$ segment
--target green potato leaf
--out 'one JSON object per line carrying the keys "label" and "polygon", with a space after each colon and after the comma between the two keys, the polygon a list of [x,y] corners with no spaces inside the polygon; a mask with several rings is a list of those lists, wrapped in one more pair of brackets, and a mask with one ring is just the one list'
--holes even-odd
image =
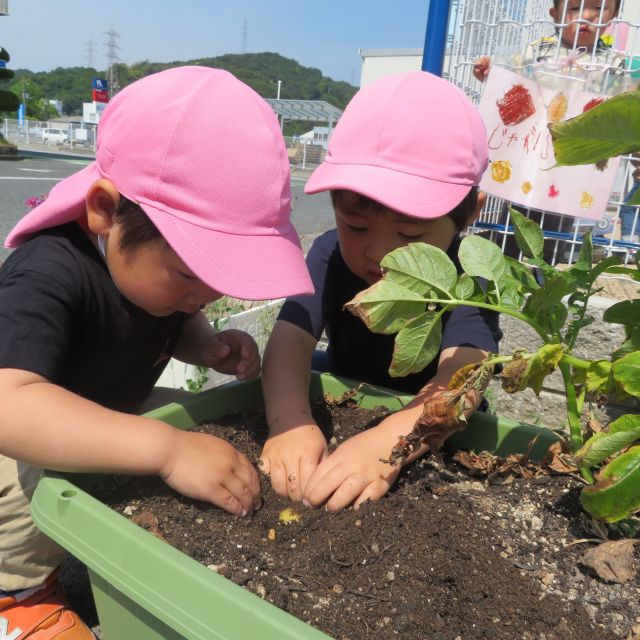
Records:
{"label": "green potato leaf", "polygon": [[485,294],[476,280],[464,272],[460,276],[454,290],[455,297],[460,300],[464,300],[485,301]]}
{"label": "green potato leaf", "polygon": [[501,250],[495,243],[477,235],[469,235],[464,238],[461,243],[458,255],[461,265],[466,273],[471,276],[484,278],[490,281],[498,281],[505,272],[506,268],[506,262]]}
{"label": "green potato leaf", "polygon": [[575,455],[579,465],[585,464],[592,467],[629,446],[640,439],[640,415],[624,415],[608,425],[607,429],[593,435]]}
{"label": "green potato leaf", "polygon": [[367,289],[359,293],[343,307],[361,319],[370,330],[377,333],[389,334],[396,333],[402,329],[407,322],[425,312],[426,301],[421,295],[401,285],[383,278]]}
{"label": "green potato leaf", "polygon": [[627,355],[613,363],[612,371],[614,378],[619,385],[630,395],[640,397],[640,351],[636,351]]}
{"label": "green potato leaf", "polygon": [[442,333],[440,313],[425,313],[411,320],[396,336],[392,361],[388,373],[393,377],[400,377],[421,371],[434,359],[440,350]]}
{"label": "green potato leaf", "polygon": [[620,94],[605,101],[601,104],[575,117],[562,122],[549,124],[557,166],[567,166],[591,164],[608,158],[632,153],[640,149],[640,93],[635,91]]}
{"label": "green potato leaf", "polygon": [[533,320],[549,334],[552,334],[560,330],[564,325],[566,321],[568,313],[567,309],[562,302],[563,297],[568,293],[568,279],[560,275],[548,280],[547,280],[543,286],[532,293],[529,297],[523,309],[523,313]]}
{"label": "green potato leaf", "polygon": [[610,391],[611,387],[610,377],[612,368],[612,363],[606,360],[599,360],[591,363],[587,372],[586,377],[587,390],[591,393],[608,395]]}
{"label": "green potato leaf", "polygon": [[595,484],[584,489],[581,494],[580,498],[583,508],[594,517],[609,522],[617,522],[640,510],[640,446],[635,446],[619,456],[602,469]]}
{"label": "green potato leaf", "polygon": [[603,315],[603,320],[610,323],[636,326],[640,325],[640,298],[633,300],[625,300],[617,303],[606,309]]}
{"label": "green potato leaf", "polygon": [[424,295],[431,289],[444,293],[450,298],[458,280],[456,267],[444,251],[434,246],[423,243],[412,243],[388,253],[380,263],[385,272],[385,279],[406,288]]}
{"label": "green potato leaf", "polygon": [[540,288],[539,284],[536,280],[530,269],[523,263],[511,257],[505,256],[508,271],[510,271],[512,277],[516,279],[520,284],[523,292],[530,293]]}
{"label": "green potato leaf", "polygon": [[629,332],[627,340],[615,351],[611,354],[612,360],[618,360],[635,351],[640,351],[640,327]]}
{"label": "green potato leaf", "polygon": [[509,211],[513,223],[516,242],[520,250],[526,257],[531,258],[541,259],[543,254],[544,237],[541,227],[534,221],[528,218],[510,206]]}

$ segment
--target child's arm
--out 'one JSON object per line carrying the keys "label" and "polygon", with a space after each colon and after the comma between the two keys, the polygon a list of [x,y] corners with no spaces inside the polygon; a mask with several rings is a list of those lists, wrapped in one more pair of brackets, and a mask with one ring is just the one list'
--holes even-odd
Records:
{"label": "child's arm", "polygon": [[[391,488],[400,470],[400,465],[394,466],[380,460],[389,458],[392,449],[401,437],[409,434],[420,415],[425,402],[446,390],[451,377],[460,367],[483,360],[489,353],[479,349],[466,347],[449,347],[441,352],[437,373],[412,401],[405,408],[390,415],[378,425],[349,439],[337,448],[315,471],[304,489],[303,501],[310,506],[318,506],[326,501],[326,508],[331,511],[338,511],[353,503],[356,509],[365,500],[378,500]],[[468,396],[469,409],[465,415],[470,415],[477,407],[481,400],[481,394],[473,390]],[[402,464],[408,464],[428,451],[428,445],[423,445],[411,454]]]}
{"label": "child's arm", "polygon": [[232,329],[217,332],[201,311],[186,319],[182,329],[173,355],[180,361],[195,365],[210,367],[220,372],[234,375],[240,380],[255,378],[260,372],[260,356],[256,342],[250,335],[243,331]]}
{"label": "child's arm", "polygon": [[291,323],[279,320],[275,324],[266,348],[264,357],[262,383],[268,424],[270,432],[261,455],[262,470],[269,475],[274,491],[295,501],[300,501],[307,481],[317,466],[327,456],[327,445],[324,436],[312,417],[309,398],[310,370],[312,355],[317,343],[313,336],[301,328]]}
{"label": "child's arm", "polygon": [[250,514],[260,503],[260,490],[257,474],[248,459],[223,440],[206,434],[182,431],[155,419],[130,415],[107,409],[51,383],[41,375],[18,369],[2,368],[0,372],[0,396],[3,400],[0,416],[0,454],[37,466],[62,471],[103,472],[134,474],[158,474],[174,489],[189,497],[210,502],[236,515]]}

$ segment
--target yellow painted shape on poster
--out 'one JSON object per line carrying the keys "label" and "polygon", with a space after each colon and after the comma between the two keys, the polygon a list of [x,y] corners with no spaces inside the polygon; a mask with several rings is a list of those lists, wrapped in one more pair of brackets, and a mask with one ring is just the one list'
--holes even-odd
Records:
{"label": "yellow painted shape on poster", "polygon": [[491,163],[491,173],[492,179],[496,182],[503,183],[509,180],[512,172],[510,160],[496,160]]}

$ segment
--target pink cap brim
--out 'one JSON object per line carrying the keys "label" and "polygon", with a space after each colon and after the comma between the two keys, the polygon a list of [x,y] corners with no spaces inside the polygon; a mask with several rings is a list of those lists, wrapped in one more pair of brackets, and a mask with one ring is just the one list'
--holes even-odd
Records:
{"label": "pink cap brim", "polygon": [[[297,234],[292,224],[282,235],[243,235],[228,234],[193,225],[147,204],[140,204],[143,209],[181,259],[205,284],[219,292],[237,298],[257,300],[273,299],[301,294],[312,294],[314,290],[307,270]],[[85,214],[85,198],[90,186],[101,176],[94,161],[87,167],[56,184],[45,201],[23,217],[10,233],[5,242],[5,247],[12,248],[18,246],[36,232],[76,220]]]}
{"label": "pink cap brim", "polygon": [[91,162],[87,167],[57,183],[53,188],[45,201],[24,216],[12,230],[5,241],[5,247],[10,248],[16,247],[26,240],[31,235],[41,230],[68,223],[81,217],[85,212],[85,204],[86,194],[90,186],[101,177],[96,162]]}
{"label": "pink cap brim", "polygon": [[303,294],[312,294],[314,290],[305,262],[296,231],[291,224],[283,235],[235,235],[191,225],[166,212],[157,209],[147,204],[140,205],[184,263],[208,286],[223,294],[242,299],[265,300]]}
{"label": "pink cap brim", "polygon": [[470,191],[473,185],[446,183],[374,165],[332,163],[326,159],[310,176],[304,188],[305,193],[310,194],[337,189],[350,190],[369,197],[394,210],[412,217],[430,219],[445,215],[454,209]]}

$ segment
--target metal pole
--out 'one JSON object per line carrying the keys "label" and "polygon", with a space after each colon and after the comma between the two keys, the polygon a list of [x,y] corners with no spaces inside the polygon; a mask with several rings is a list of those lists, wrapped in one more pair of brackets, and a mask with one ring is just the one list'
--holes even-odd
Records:
{"label": "metal pole", "polygon": [[429,7],[422,64],[422,70],[430,72],[441,77],[443,68],[444,57],[447,41],[448,20],[449,16],[451,0],[430,0]]}

